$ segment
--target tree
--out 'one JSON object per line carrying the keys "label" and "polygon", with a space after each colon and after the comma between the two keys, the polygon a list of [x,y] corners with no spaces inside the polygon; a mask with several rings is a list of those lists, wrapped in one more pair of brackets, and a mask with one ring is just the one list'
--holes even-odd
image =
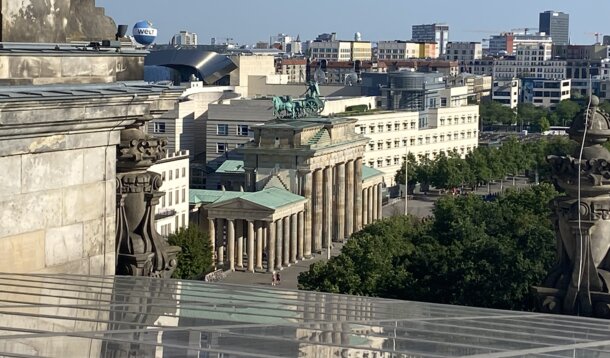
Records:
{"label": "tree", "polygon": [[432,171],[431,182],[432,185],[439,189],[452,189],[460,186],[463,182],[464,177],[458,165],[461,160],[458,155],[457,159],[453,156],[448,156],[444,153],[440,153],[435,160],[435,164]]}
{"label": "tree", "polygon": [[178,246],[183,249],[178,255],[178,265],[172,276],[173,278],[193,280],[199,279],[205,274],[210,271],[212,264],[212,251],[209,236],[193,226],[189,226],[187,229],[182,228],[177,232],[168,236],[168,241],[170,245]]}
{"label": "tree", "polygon": [[577,102],[570,100],[564,100],[559,102],[555,108],[555,112],[557,115],[562,125],[570,125],[575,118],[577,114],[581,111],[581,107]]}
{"label": "tree", "polygon": [[485,124],[502,124],[509,125],[514,123],[515,115],[509,107],[505,106],[500,103],[496,101],[488,101],[482,101],[480,105],[480,115],[481,121]]}
{"label": "tree", "polygon": [[[414,154],[409,152],[408,155],[408,166],[409,164],[408,178],[409,186],[415,185],[417,181],[416,172],[417,162]],[[405,173],[406,169],[405,167],[405,163],[403,162],[402,166],[397,172],[395,176],[395,182],[398,184],[404,185],[405,181]]]}
{"label": "tree", "polygon": [[478,184],[489,183],[493,179],[493,175],[491,167],[493,164],[487,161],[488,154],[487,153],[490,149],[486,147],[479,147],[467,154],[465,159],[468,169],[471,174],[467,182],[474,190]]}
{"label": "tree", "polygon": [[415,169],[415,173],[417,180],[420,184],[421,191],[426,192],[429,190],[429,186],[431,182],[433,176],[435,163],[427,156],[419,155],[419,161]]}
{"label": "tree", "polygon": [[431,219],[421,221],[405,216],[386,219],[369,226],[354,235],[345,246],[341,254],[325,263],[319,262],[312,265],[310,270],[299,275],[299,288],[304,289],[441,303],[510,309],[530,309],[534,307],[529,287],[542,281],[555,259],[555,239],[547,203],[558,194],[550,184],[544,184],[520,191],[511,190],[490,203],[475,195],[456,197],[449,196],[441,198],[436,204]]}

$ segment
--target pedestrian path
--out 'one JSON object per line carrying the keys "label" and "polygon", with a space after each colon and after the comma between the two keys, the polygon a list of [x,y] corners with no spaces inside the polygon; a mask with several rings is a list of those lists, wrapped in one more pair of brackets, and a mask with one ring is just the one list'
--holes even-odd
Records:
{"label": "pedestrian path", "polygon": [[[300,273],[308,270],[311,264],[318,261],[326,260],[327,254],[326,249],[322,254],[318,254],[312,259],[301,261],[286,268],[280,271],[281,282],[280,286],[289,289],[297,289],[297,278]],[[223,282],[235,284],[258,285],[262,285],[271,286],[272,277],[271,273],[252,273],[244,271],[229,272]],[[331,256],[337,256],[340,252],[344,244],[340,243],[333,243],[333,248],[331,251]]]}

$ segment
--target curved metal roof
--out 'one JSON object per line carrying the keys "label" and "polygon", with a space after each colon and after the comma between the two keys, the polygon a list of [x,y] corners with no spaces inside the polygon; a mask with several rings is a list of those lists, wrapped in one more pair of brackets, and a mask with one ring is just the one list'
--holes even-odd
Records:
{"label": "curved metal roof", "polygon": [[194,48],[177,48],[175,49],[167,49],[152,51],[145,57],[145,66],[163,66],[194,74],[207,84],[213,84],[237,68],[237,66],[228,56],[210,51],[205,51]]}

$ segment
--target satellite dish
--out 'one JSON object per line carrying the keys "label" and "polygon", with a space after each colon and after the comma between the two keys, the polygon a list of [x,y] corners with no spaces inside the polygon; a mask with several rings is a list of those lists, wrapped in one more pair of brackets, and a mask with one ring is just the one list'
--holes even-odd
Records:
{"label": "satellite dish", "polygon": [[345,75],[345,77],[344,84],[347,86],[353,86],[357,84],[359,79],[357,74],[354,72],[352,72]]}
{"label": "satellite dish", "polygon": [[314,80],[319,83],[326,83],[326,73],[320,69],[317,69],[314,73]]}

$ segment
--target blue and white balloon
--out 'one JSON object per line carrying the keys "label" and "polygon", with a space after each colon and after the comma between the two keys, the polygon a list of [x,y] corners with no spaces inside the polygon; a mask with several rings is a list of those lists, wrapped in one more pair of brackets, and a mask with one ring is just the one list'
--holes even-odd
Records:
{"label": "blue and white balloon", "polygon": [[151,23],[148,21],[140,21],[134,25],[133,31],[133,35],[136,42],[142,45],[147,46],[152,44],[155,40],[157,36],[157,29],[153,28]]}

